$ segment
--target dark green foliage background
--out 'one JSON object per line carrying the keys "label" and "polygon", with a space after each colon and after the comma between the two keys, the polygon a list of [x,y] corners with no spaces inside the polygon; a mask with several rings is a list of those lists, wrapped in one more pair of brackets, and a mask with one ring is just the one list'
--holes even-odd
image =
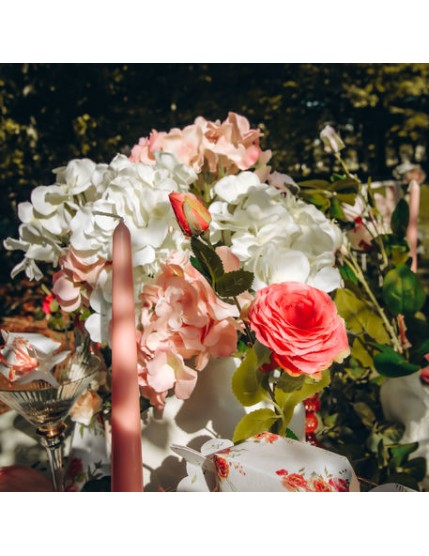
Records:
{"label": "dark green foliage background", "polygon": [[[273,151],[272,167],[300,178],[312,175],[326,175],[331,169],[331,158],[325,155],[317,141],[319,130],[326,121],[336,125],[348,145],[347,156],[362,174],[371,173],[374,179],[391,177],[392,168],[406,157],[427,164],[424,152],[428,142],[429,126],[428,104],[429,92],[429,64],[78,64],[0,64],[0,239],[17,233],[16,203],[28,199],[33,186],[53,183],[51,170],[74,157],[89,157],[97,161],[108,161],[118,152],[128,153],[139,137],[148,135],[152,128],[162,130],[189,125],[199,114],[211,119],[224,119],[231,110],[245,115],[254,127],[258,125],[264,130],[263,146]],[[11,265],[20,255],[5,254],[2,248],[1,282],[8,280]]]}

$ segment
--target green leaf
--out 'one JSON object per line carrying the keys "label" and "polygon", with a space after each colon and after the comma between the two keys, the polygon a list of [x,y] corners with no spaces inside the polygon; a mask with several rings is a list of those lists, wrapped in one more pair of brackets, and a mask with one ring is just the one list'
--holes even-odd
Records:
{"label": "green leaf", "polygon": [[341,276],[345,281],[349,281],[355,284],[358,284],[358,280],[355,274],[351,268],[349,266],[345,265],[338,264],[338,268],[340,272]]}
{"label": "green leaf", "polygon": [[197,258],[193,256],[191,256],[190,259],[192,266],[202,274],[204,275],[204,270],[202,266],[199,262]]}
{"label": "green leaf", "polygon": [[304,384],[305,376],[303,375],[296,377],[291,376],[284,371],[277,382],[277,387],[284,392],[289,393],[301,389]]}
{"label": "green leaf", "polygon": [[301,188],[320,189],[325,190],[329,190],[332,184],[329,182],[325,180],[319,180],[316,179],[312,180],[306,180],[298,183],[298,186]]}
{"label": "green leaf", "polygon": [[215,279],[215,291],[222,297],[235,297],[250,289],[252,285],[254,277],[253,273],[245,270],[239,270],[235,271],[229,272]]}
{"label": "green leaf", "polygon": [[367,343],[360,338],[355,338],[353,342],[351,352],[351,356],[361,363],[365,367],[369,368],[374,369],[373,358],[367,349]]}
{"label": "green leaf", "polygon": [[400,238],[404,238],[406,234],[407,229],[409,222],[409,205],[404,199],[400,199],[396,206],[391,218],[391,227],[394,234]]}
{"label": "green leaf", "polygon": [[312,204],[319,208],[323,211],[326,211],[330,206],[330,201],[325,193],[323,193],[316,191],[307,191],[303,190],[300,194],[303,199],[308,203]]}
{"label": "green leaf", "polygon": [[280,418],[273,410],[266,408],[253,411],[242,418],[237,425],[232,438],[233,442],[236,443],[245,440],[250,437],[262,432],[270,431],[271,428]]}
{"label": "green leaf", "polygon": [[353,195],[353,199],[359,192],[361,187],[360,182],[354,179],[347,178],[338,180],[330,184],[330,189],[338,193],[343,194]]}
{"label": "green leaf", "polygon": [[322,373],[322,378],[318,381],[315,380],[308,376],[305,377],[304,383],[300,389],[290,392],[286,392],[277,386],[274,391],[275,400],[282,412],[282,427],[279,434],[283,434],[292,417],[296,405],[324,389],[330,383],[330,374],[328,369]]}
{"label": "green leaf", "polygon": [[353,408],[360,418],[363,424],[371,428],[375,421],[376,423],[376,418],[374,413],[370,406],[364,402],[357,402],[352,404]]}
{"label": "green leaf", "polygon": [[429,339],[424,339],[423,341],[419,342],[415,345],[413,345],[413,352],[412,356],[413,360],[417,363],[425,357],[425,355],[429,354]]}
{"label": "green leaf", "polygon": [[232,391],[240,403],[244,406],[251,406],[264,400],[267,395],[261,384],[263,379],[263,375],[259,370],[260,362],[254,348],[250,348],[240,365],[234,373],[232,377]]}
{"label": "green leaf", "polygon": [[404,264],[403,264],[387,272],[385,278],[382,293],[383,299],[390,311],[395,315],[402,314],[406,316],[411,315],[420,310],[425,303],[426,295],[415,273]]}
{"label": "green leaf", "polygon": [[369,304],[357,298],[355,294],[350,289],[337,289],[334,300],[340,315],[345,320],[348,330],[359,335],[366,333],[380,343],[386,343],[390,340],[381,318],[372,308]]}
{"label": "green leaf", "polygon": [[291,429],[287,428],[285,433],[285,437],[288,438],[295,440],[299,440],[297,436]]}
{"label": "green leaf", "polygon": [[419,445],[417,441],[412,443],[402,444],[397,444],[393,446],[389,446],[388,449],[392,457],[391,460],[393,466],[398,467],[402,465],[407,459],[410,454],[417,450]]}
{"label": "green leaf", "polygon": [[224,273],[222,261],[213,248],[207,245],[202,241],[196,237],[191,237],[191,248],[201,268],[197,269],[213,283],[216,279],[221,277]]}
{"label": "green leaf", "polygon": [[272,353],[270,349],[266,346],[257,340],[256,340],[253,346],[253,348],[257,357],[258,361],[258,366],[260,367],[266,363],[269,363],[271,359],[271,355]]}
{"label": "green leaf", "polygon": [[374,358],[374,365],[379,374],[383,376],[393,378],[410,375],[416,372],[420,369],[420,366],[407,362],[403,357],[388,346],[378,346],[381,351]]}
{"label": "green leaf", "polygon": [[355,202],[356,198],[356,194],[354,193],[340,193],[342,194],[337,194],[336,198],[342,203],[352,204],[352,206]]}
{"label": "green leaf", "polygon": [[389,254],[393,265],[398,266],[402,264],[405,264],[409,257],[409,249],[408,245],[404,244],[392,244],[388,253]]}
{"label": "green leaf", "polygon": [[340,220],[345,220],[345,215],[341,204],[339,199],[335,197],[332,201],[330,208],[330,214],[331,218],[334,218]]}

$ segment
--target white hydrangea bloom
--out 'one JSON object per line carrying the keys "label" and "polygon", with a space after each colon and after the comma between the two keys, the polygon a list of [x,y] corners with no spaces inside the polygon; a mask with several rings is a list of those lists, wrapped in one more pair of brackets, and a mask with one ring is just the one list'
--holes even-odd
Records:
{"label": "white hydrangea bloom", "polygon": [[231,247],[232,252],[239,258],[244,268],[253,272],[255,276],[253,287],[257,290],[270,284],[286,281],[297,281],[306,283],[328,292],[333,290],[341,285],[340,273],[335,267],[335,253],[342,245],[342,234],[339,228],[329,220],[315,207],[289,194],[260,183],[256,175],[249,172],[244,172],[235,176],[229,176],[219,181],[213,189],[217,199],[208,207],[213,217],[211,230],[213,242],[221,240]]}
{"label": "white hydrangea bloom", "polygon": [[[36,262],[50,263],[54,268],[61,264],[61,259],[71,248],[80,266],[79,271],[112,259],[112,238],[114,229],[122,217],[132,236],[134,276],[137,297],[143,282],[156,273],[172,251],[186,248],[187,242],[178,226],[168,196],[171,191],[185,192],[197,177],[193,170],[179,163],[172,154],[163,153],[158,155],[154,166],[131,162],[125,155],[117,155],[110,164],[96,164],[88,159],[71,161],[67,166],[54,171],[57,181],[52,186],[39,186],[32,191],[31,202],[21,203],[18,213],[22,223],[19,229],[19,239],[7,238],[4,243],[6,249],[24,251],[24,259],[12,270],[12,277],[24,270],[30,279],[39,279],[43,276]],[[99,274],[96,283],[91,283],[90,305],[95,312],[88,321],[88,328],[94,341],[108,341],[108,318],[111,313],[111,277],[110,265],[106,264]]]}

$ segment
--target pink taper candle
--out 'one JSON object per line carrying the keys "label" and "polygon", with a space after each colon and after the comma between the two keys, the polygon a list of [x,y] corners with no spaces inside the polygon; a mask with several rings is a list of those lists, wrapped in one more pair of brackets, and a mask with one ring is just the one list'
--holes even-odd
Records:
{"label": "pink taper candle", "polygon": [[410,252],[412,259],[411,269],[413,272],[417,272],[417,253],[418,231],[418,221],[420,201],[420,185],[416,180],[412,180],[409,185],[409,206],[410,212],[409,223],[406,234],[410,247]]}
{"label": "pink taper candle", "polygon": [[112,260],[112,310],[111,333],[112,355],[112,378],[111,382],[112,398],[111,418],[112,436],[111,464],[112,492],[143,492],[142,453],[140,407],[140,397],[137,370],[137,352],[132,262],[131,235],[125,224],[121,221],[116,228],[113,235]]}

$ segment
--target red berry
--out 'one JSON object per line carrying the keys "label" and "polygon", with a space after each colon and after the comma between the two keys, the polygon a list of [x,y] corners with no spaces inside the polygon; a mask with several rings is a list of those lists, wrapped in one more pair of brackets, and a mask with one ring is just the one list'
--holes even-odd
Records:
{"label": "red berry", "polygon": [[313,413],[309,413],[306,415],[305,432],[306,434],[310,434],[315,432],[318,427],[318,421],[317,416]]}
{"label": "red berry", "polygon": [[311,444],[315,446],[319,446],[320,445],[315,434],[313,433],[311,433],[306,435],[306,442]]}
{"label": "red berry", "polygon": [[304,404],[306,412],[316,412],[320,410],[321,404],[319,400],[315,398],[311,398],[306,400]]}
{"label": "red berry", "polygon": [[306,399],[304,402],[305,411],[308,412],[317,412],[320,410],[321,404],[317,394],[316,394],[311,397]]}

